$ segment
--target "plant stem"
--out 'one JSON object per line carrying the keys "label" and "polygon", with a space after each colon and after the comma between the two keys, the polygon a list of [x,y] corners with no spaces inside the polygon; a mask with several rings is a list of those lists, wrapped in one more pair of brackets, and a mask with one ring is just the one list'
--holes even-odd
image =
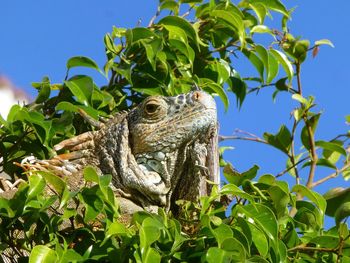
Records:
{"label": "plant stem", "polygon": [[250,137],[237,136],[233,135],[234,136],[219,136],[219,142],[226,140],[245,140],[257,142],[261,143],[268,144],[266,141],[260,138]]}
{"label": "plant stem", "polygon": [[350,168],[350,162],[349,162],[345,164],[342,168],[331,174],[317,181],[312,184],[312,188],[321,184],[325,182],[330,179],[337,177],[340,173],[344,172],[346,169]]}
{"label": "plant stem", "polygon": [[[315,174],[316,166],[318,159],[318,157],[316,151],[315,141],[314,137],[314,133],[308,119],[307,120],[308,110],[307,108],[304,115],[304,122],[307,129],[309,140],[310,149],[309,152],[311,156],[311,161],[309,174],[306,186],[307,187],[311,189],[313,186],[313,182]],[[301,64],[298,60],[296,64],[297,86],[299,95],[303,96],[302,90],[301,79]],[[305,105],[301,105],[302,108]]]}
{"label": "plant stem", "polygon": [[302,245],[301,245],[288,249],[288,252],[300,251],[303,252],[317,251],[322,252],[330,252],[335,253],[339,250],[336,248],[327,248],[313,247],[309,247]]}
{"label": "plant stem", "polygon": [[[307,160],[309,158],[307,157],[306,157],[302,159],[297,162],[292,164],[293,165],[289,167],[284,170],[276,175],[275,177],[277,178],[280,177],[292,169],[294,169],[296,174],[298,175],[298,170],[296,169],[297,165],[298,165]],[[297,177],[296,181],[297,179],[297,184],[301,183],[299,182],[300,180],[299,176],[295,176]]]}
{"label": "plant stem", "polygon": [[296,62],[296,68],[297,84],[298,92],[302,97],[303,91],[302,93],[301,77],[300,73],[301,67],[301,66],[300,62]]}
{"label": "plant stem", "polygon": [[294,172],[296,177],[296,184],[300,184],[300,179],[299,172],[297,168],[297,164],[300,162],[296,163],[295,160],[295,141],[294,143],[295,134],[298,122],[295,119],[294,121],[291,136],[291,154],[290,158],[293,166],[292,167],[294,168]]}

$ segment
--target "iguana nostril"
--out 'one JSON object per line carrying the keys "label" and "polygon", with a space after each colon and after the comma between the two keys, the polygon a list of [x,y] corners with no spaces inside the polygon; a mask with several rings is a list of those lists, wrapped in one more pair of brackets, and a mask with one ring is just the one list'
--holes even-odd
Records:
{"label": "iguana nostril", "polygon": [[193,93],[192,98],[194,101],[198,101],[199,100],[201,95],[199,91],[198,93],[197,91]]}

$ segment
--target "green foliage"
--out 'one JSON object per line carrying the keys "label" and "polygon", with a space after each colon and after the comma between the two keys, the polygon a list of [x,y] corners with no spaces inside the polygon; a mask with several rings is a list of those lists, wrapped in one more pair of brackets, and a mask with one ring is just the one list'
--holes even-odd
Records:
{"label": "green foliage", "polygon": [[[0,152],[2,169],[13,178],[25,178],[12,199],[0,198],[0,251],[12,259],[23,259],[32,262],[76,262],[91,261],[134,262],[350,262],[349,230],[345,220],[350,214],[348,189],[333,189],[323,197],[312,188],[341,174],[347,181],[350,177],[349,152],[346,148],[349,132],[328,140],[316,139],[317,126],[323,114],[316,111],[313,96],[307,97],[301,87],[301,70],[309,52],[316,56],[321,45],[334,46],[328,39],[317,40],[311,47],[309,40],[293,36],[287,25],[292,12],[280,0],[243,0],[236,4],[227,0],[213,1],[191,0],[161,0],[157,14],[146,27],[126,28],[115,27],[104,39],[107,60],[102,70],[91,58],[79,56],[68,59],[66,78],[60,83],[51,83],[48,77],[31,84],[38,92],[37,99],[25,107],[13,106],[6,120],[0,117]],[[112,178],[108,175],[98,176],[90,166],[84,170],[84,179],[89,185],[75,192],[69,190],[64,180],[49,173],[39,172],[27,177],[18,165],[25,156],[33,155],[42,160],[54,156],[53,146],[60,141],[94,128],[79,114],[82,110],[95,120],[125,109],[149,95],[174,95],[190,91],[194,85],[220,98],[226,109],[230,107],[229,92],[235,94],[238,107],[243,107],[246,96],[266,88],[274,89],[273,100],[282,91],[297,103],[293,111],[292,125],[281,124],[277,133],[265,132],[263,138],[247,133],[222,139],[244,139],[266,144],[281,152],[286,158],[286,169],[277,175],[258,175],[258,165],[240,174],[223,156],[223,152],[230,147],[221,147],[221,163],[226,183],[219,191],[215,186],[211,196],[201,198],[199,204],[179,200],[180,213],[177,218],[161,209],[155,214],[140,212],[129,218],[119,214],[118,203],[108,185]],[[109,79],[109,83],[99,88],[89,75],[71,75],[71,69],[76,67],[95,70]],[[276,11],[281,19],[281,30],[271,29],[265,24],[266,17],[271,17]],[[250,63],[257,71],[246,76],[236,71],[235,63]],[[315,181],[317,170],[320,165],[332,170],[330,175]],[[325,213],[335,218],[335,226],[328,230],[323,229]],[[295,185],[291,189],[287,183],[277,179],[288,173],[295,178]],[[257,33],[269,42],[269,46],[255,41]],[[300,150],[295,144],[303,146]]]}
{"label": "green foliage", "polygon": [[[242,189],[234,184],[227,184],[219,191],[215,187],[210,196],[202,197],[199,204],[179,200],[182,209],[176,218],[162,209],[156,214],[141,212],[134,214],[132,218],[126,218],[118,212],[118,205],[112,191],[109,187],[110,176],[99,177],[91,167],[87,167],[84,172],[85,181],[96,183],[91,187],[84,187],[78,192],[69,191],[64,181],[46,179],[56,176],[45,173],[38,173],[30,175],[28,183],[23,183],[12,199],[0,198],[0,211],[2,223],[0,227],[1,249],[17,248],[11,252],[18,257],[26,257],[26,251],[30,252],[29,262],[64,262],[92,260],[118,262],[159,262],[163,261],[180,262],[225,262],[284,262],[304,256],[298,252],[311,246],[309,253],[316,257],[336,255],[342,246],[343,256],[350,256],[348,235],[338,232],[333,228],[327,231],[322,229],[325,206],[325,199],[317,193],[300,185],[295,186],[290,191],[287,184],[276,180],[272,175],[265,175],[254,181],[258,167],[254,167],[241,176],[251,183]],[[336,217],[340,231],[348,231],[345,225],[339,222],[348,215],[348,203],[345,203]],[[53,195],[43,191],[47,182],[57,192]],[[226,214],[227,207],[224,202],[218,201],[229,198],[234,201]],[[309,199],[295,202],[300,193],[304,194]],[[299,210],[294,217],[289,211],[293,206]]]}

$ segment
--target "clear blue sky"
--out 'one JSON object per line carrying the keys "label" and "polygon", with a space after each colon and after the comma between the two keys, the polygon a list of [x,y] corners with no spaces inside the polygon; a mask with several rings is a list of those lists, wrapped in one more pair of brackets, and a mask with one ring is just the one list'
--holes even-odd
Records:
{"label": "clear blue sky", "polygon": [[[140,19],[142,25],[146,25],[155,12],[157,1],[134,0],[122,1],[103,0],[99,1],[73,0],[49,1],[45,0],[25,1],[6,0],[1,2],[0,30],[1,34],[0,55],[0,73],[9,77],[17,86],[34,95],[30,82],[39,81],[47,74],[53,82],[62,82],[66,72],[65,63],[71,56],[81,55],[91,57],[102,67],[105,61],[103,38],[105,33],[110,32],[113,25],[124,27],[134,27]],[[302,76],[304,93],[315,95],[318,109],[324,111],[318,131],[319,139],[331,139],[337,134],[346,132],[350,128],[345,125],[344,116],[350,114],[349,100],[350,96],[349,84],[350,68],[349,42],[350,24],[348,17],[350,1],[316,1],[289,0],[284,1],[288,8],[298,6],[289,25],[292,33],[314,41],[323,38],[329,38],[335,45],[334,49],[327,46],[322,47],[318,56],[314,59],[309,59],[304,67]],[[235,98],[231,96],[231,109],[225,114],[222,105],[218,100],[221,134],[229,135],[237,128],[262,136],[264,131],[276,132],[281,124],[286,123],[290,128],[289,115],[296,103],[291,101],[288,95],[279,95],[275,104],[271,98],[272,90],[266,89],[257,96],[249,95],[240,111],[234,106]],[[277,173],[285,168],[285,157],[277,151],[264,145],[248,142],[225,142],[236,148],[225,156],[241,171],[249,168],[255,163],[262,167],[258,174]],[[245,61],[239,59],[236,63],[244,76],[254,73]],[[318,189],[323,192],[330,187],[349,185],[341,180],[337,179]],[[331,171],[323,169],[316,174],[318,178],[328,175]],[[99,76],[94,79],[99,85],[104,84],[106,80]]]}

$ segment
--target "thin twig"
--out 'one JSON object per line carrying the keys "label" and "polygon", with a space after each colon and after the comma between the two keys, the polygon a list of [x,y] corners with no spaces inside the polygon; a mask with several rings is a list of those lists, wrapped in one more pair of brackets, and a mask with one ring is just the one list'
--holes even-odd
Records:
{"label": "thin twig", "polygon": [[226,140],[244,140],[257,142],[261,143],[268,144],[267,141],[264,140],[260,138],[256,137],[246,137],[233,135],[231,136],[221,136],[223,135],[219,136],[219,142]]}
{"label": "thin twig", "polygon": [[[298,123],[295,119],[294,120],[291,136],[291,161],[293,165],[295,164],[295,143],[294,139],[296,130]],[[296,165],[294,167],[294,170],[296,178],[296,184],[300,184],[300,179],[299,172]]]}
{"label": "thin twig", "polygon": [[325,182],[330,179],[337,177],[340,173],[344,172],[346,169],[350,168],[350,162],[349,162],[345,164],[342,168],[331,174],[317,181],[312,184],[312,188],[321,184]]}
{"label": "thin twig", "polygon": [[308,130],[310,148],[311,158],[311,162],[309,174],[308,179],[306,186],[306,187],[311,188],[312,188],[314,179],[317,162],[318,161],[318,157],[316,151],[314,136],[311,125],[309,123],[305,116],[305,124],[307,127],[307,132]]}
{"label": "thin twig", "polygon": [[[316,151],[316,149],[314,137],[314,133],[308,119],[307,120],[307,115],[306,113],[303,119],[304,119],[305,125],[307,129],[310,148],[309,152],[311,156],[310,170],[309,173],[308,179],[305,187],[312,188],[314,178],[315,174],[318,157]],[[302,96],[303,96],[302,89],[301,78],[300,69],[301,71],[301,66],[300,62],[296,62],[296,70],[297,80],[298,94]],[[301,104],[301,108],[305,106]]]}
{"label": "thin twig", "polygon": [[[276,178],[280,177],[292,169],[298,167],[296,166],[308,159],[308,157],[306,157],[302,159],[297,162],[292,164],[293,165],[289,167],[279,173],[275,176]],[[299,184],[299,181],[297,181],[297,184]],[[299,177],[298,178],[299,180]]]}
{"label": "thin twig", "polygon": [[189,10],[180,17],[184,18],[189,15],[192,10],[194,7],[194,5],[193,5],[188,9]]}
{"label": "thin twig", "polygon": [[216,48],[210,51],[212,53],[216,52],[227,51],[229,52],[230,51],[226,49],[230,47],[235,47],[239,49],[241,49],[241,46],[237,45],[238,44],[234,44],[238,41],[236,40],[232,41],[230,41],[225,45],[221,47]]}
{"label": "thin twig", "polygon": [[156,13],[151,19],[148,25],[148,27],[151,27],[154,23],[155,19],[160,15],[160,6],[158,6],[157,9]]}
{"label": "thin twig", "polygon": [[301,245],[288,249],[288,252],[292,252],[296,251],[305,252],[316,251],[325,252],[329,252],[336,253],[338,250],[338,248],[329,248],[313,247],[309,247],[302,245]]}

